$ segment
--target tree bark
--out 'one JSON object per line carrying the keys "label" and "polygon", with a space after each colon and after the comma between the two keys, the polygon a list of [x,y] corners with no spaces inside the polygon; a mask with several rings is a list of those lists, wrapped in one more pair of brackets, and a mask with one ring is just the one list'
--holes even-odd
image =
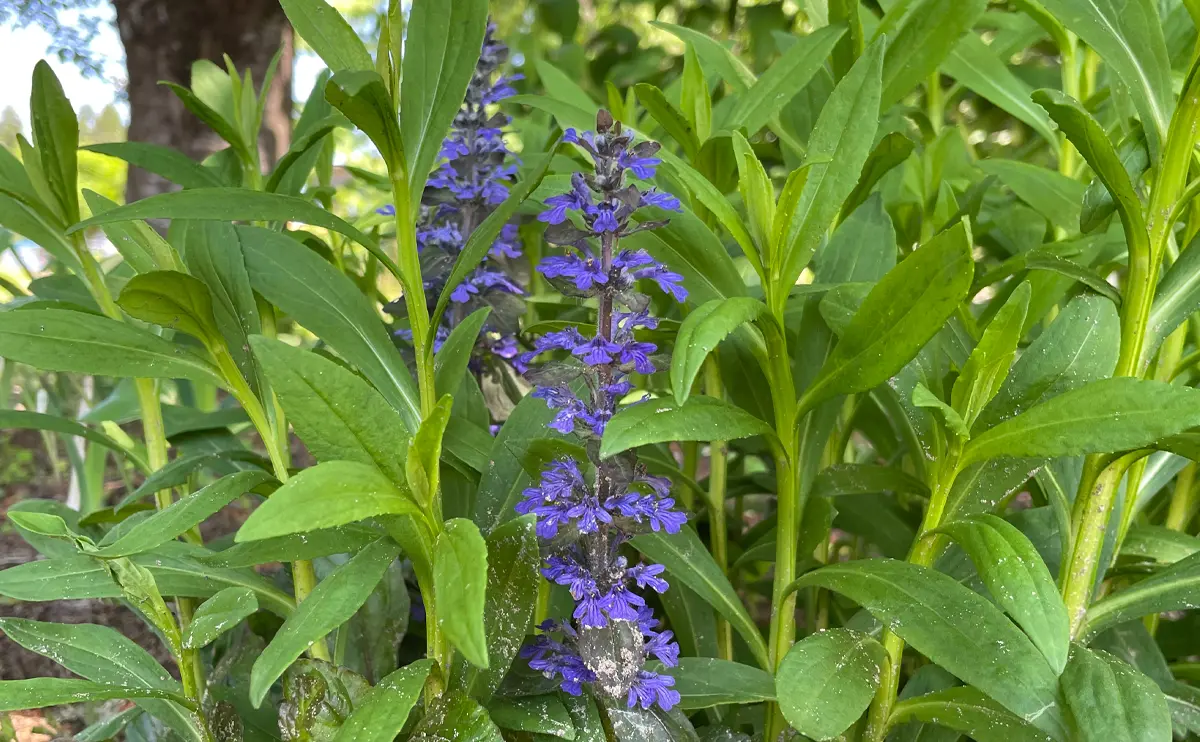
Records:
{"label": "tree bark", "polygon": [[[191,65],[197,59],[209,59],[224,68],[223,54],[229,55],[239,70],[251,69],[256,87],[260,86],[270,62],[278,50],[283,51],[268,97],[259,141],[260,155],[265,167],[287,152],[291,140],[293,33],[277,0],[113,0],[119,33],[126,52],[130,111],[129,141],[147,142],[175,148],[199,160],[227,145],[186,109],[175,95],[159,81],[168,81],[189,86]],[[125,196],[128,202],[177,188],[165,179],[135,167],[130,167]]]}

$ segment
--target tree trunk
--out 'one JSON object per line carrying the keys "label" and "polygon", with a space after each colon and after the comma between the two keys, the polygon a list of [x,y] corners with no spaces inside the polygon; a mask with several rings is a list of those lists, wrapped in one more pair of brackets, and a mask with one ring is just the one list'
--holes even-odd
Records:
{"label": "tree trunk", "polygon": [[[293,32],[277,0],[113,0],[119,33],[126,52],[130,109],[129,141],[147,142],[175,148],[198,160],[227,145],[185,108],[179,100],[160,80],[189,86],[191,64],[198,59],[209,59],[224,68],[222,54],[228,54],[239,70],[251,69],[256,87],[261,84],[269,63],[278,50],[284,49],[267,100],[259,145],[262,162],[268,166],[285,153],[291,142]],[[176,188],[165,179],[135,167],[130,167],[125,196],[128,202]]]}

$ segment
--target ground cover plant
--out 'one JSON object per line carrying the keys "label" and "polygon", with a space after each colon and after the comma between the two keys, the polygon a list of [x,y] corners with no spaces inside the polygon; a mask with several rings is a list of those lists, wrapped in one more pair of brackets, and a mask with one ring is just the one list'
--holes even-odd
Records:
{"label": "ground cover plant", "polygon": [[[267,83],[206,61],[174,93],[229,146],[202,162],[148,143],[104,144],[91,149],[161,174],[180,190],[120,205],[79,185],[77,117],[48,65],[33,73],[32,138],[0,153],[0,225],[45,249],[52,269],[0,306],[0,427],[80,438],[81,501],[20,500],[6,519],[43,558],[0,570],[0,596],[15,601],[110,599],[134,609],[162,643],[168,664],[108,626],[0,618],[0,633],[74,676],[0,681],[0,712],[120,699],[133,702],[75,739],[232,740],[741,740],[1159,742],[1200,736],[1196,461],[1200,460],[1200,203],[1199,5],[1189,0],[831,0],[787,6],[783,26],[731,38],[660,19],[649,26],[673,56],[647,56],[656,69],[577,79],[543,58],[511,55],[486,0],[392,0],[370,45],[324,0],[280,0],[292,26],[328,67],[302,107],[287,154],[265,169],[257,145]],[[347,209],[335,184],[333,134],[349,130],[374,154],[374,169],[346,167],[370,208]],[[84,416],[34,411],[30,388],[85,381],[107,395]],[[199,527],[226,507],[253,510],[232,536],[205,541]],[[102,259],[88,241],[104,235],[118,254]],[[124,484],[104,487],[110,460]]]}

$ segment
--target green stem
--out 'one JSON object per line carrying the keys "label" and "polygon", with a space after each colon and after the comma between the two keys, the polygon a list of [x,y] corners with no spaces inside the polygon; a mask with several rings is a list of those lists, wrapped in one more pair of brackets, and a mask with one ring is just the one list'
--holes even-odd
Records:
{"label": "green stem", "polygon": [[[930,567],[941,549],[941,540],[933,532],[941,525],[950,493],[960,469],[961,441],[956,437],[951,439],[934,477],[929,504],[916,539],[909,551],[908,562],[921,566]],[[880,685],[868,711],[868,719],[863,738],[869,742],[882,742],[888,730],[889,721],[896,701],[899,684],[901,664],[905,642],[893,632],[885,629],[882,640],[890,661],[882,668]]]}
{"label": "green stem", "polygon": [[[708,506],[711,546],[713,557],[724,575],[728,573],[728,556],[726,510],[727,463],[728,459],[727,442],[718,440],[709,442]],[[724,396],[724,391],[716,356],[710,356],[705,363],[705,383],[707,395],[721,400]],[[717,617],[717,633],[719,656],[726,660],[733,660],[733,641],[731,624],[723,617]]]}
{"label": "green stem", "polygon": [[433,369],[433,353],[428,341],[430,318],[423,287],[416,237],[416,222],[405,174],[392,173],[393,199],[396,212],[396,236],[398,248],[398,266],[400,270],[405,302],[412,334],[421,405],[421,418],[426,418],[433,410],[437,401]]}
{"label": "green stem", "polygon": [[[762,323],[767,346],[767,367],[775,416],[775,428],[784,448],[775,455],[777,492],[777,529],[775,567],[772,592],[772,607],[769,640],[769,658],[772,669],[777,668],[795,641],[796,593],[785,590],[795,579],[801,515],[798,437],[795,431],[797,403],[786,340],[783,331],[782,312]],[[766,739],[774,740],[788,728],[776,703],[767,705]]]}

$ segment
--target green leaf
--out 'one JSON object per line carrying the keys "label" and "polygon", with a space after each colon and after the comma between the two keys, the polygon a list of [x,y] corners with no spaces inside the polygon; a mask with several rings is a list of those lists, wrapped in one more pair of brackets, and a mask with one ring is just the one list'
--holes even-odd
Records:
{"label": "green leaf", "polygon": [[[148,569],[164,596],[206,598],[229,586],[248,587],[254,590],[262,607],[282,616],[288,615],[295,608],[292,599],[252,571],[211,567],[198,560],[213,553],[205,549],[180,542],[167,542],[152,552],[131,558],[133,562]],[[119,598],[123,596],[108,567],[101,561],[86,555],[63,557],[29,562],[0,571],[0,595],[26,601],[70,600],[92,598]]]}
{"label": "green leaf", "polygon": [[877,128],[881,88],[882,42],[876,42],[868,48],[834,90],[821,110],[809,141],[805,165],[807,173],[801,194],[788,223],[785,240],[778,245],[779,255],[772,259],[771,280],[776,292],[784,292],[794,284],[855,187],[873,145]]}
{"label": "green leaf", "polygon": [[154,688],[113,685],[72,678],[39,677],[21,680],[0,680],[0,712],[19,711],[87,702],[97,702],[116,699],[157,698],[189,705],[194,703],[180,693]]}
{"label": "green leaf", "polygon": [[1079,645],[1072,645],[1070,659],[1060,680],[1063,696],[1078,729],[1074,738],[1080,742],[1161,742],[1172,738],[1172,725],[1166,697],[1152,680],[1121,660],[1104,652],[1090,650]]}
{"label": "green leaf", "polygon": [[605,458],[639,446],[676,440],[700,441],[731,440],[758,435],[766,436],[769,442],[777,440],[771,427],[761,420],[741,409],[715,397],[690,397],[685,404],[680,405],[671,400],[659,398],[647,400],[618,412],[607,425],[601,445],[600,456]]}
{"label": "green leaf", "polygon": [[430,659],[420,659],[391,673],[370,690],[355,706],[354,710],[341,726],[333,738],[333,742],[390,742],[399,736],[434,664]]}
{"label": "green leaf", "polygon": [[198,279],[187,274],[175,271],[154,271],[136,275],[126,283],[117,301],[118,305],[132,317],[167,328],[184,332],[202,341],[207,347],[212,348],[220,344],[221,336],[217,328],[208,287]]}
{"label": "green leaf", "polygon": [[[174,248],[145,222],[138,220],[107,224],[102,227],[105,234],[125,260],[137,273],[146,273],[157,270],[168,270],[181,271],[186,270],[182,260]],[[102,213],[118,207],[117,204],[90,190],[84,189],[83,194],[92,214]]]}
{"label": "green leaf", "polygon": [[78,121],[58,79],[48,63],[40,59],[33,72],[30,106],[31,128],[42,170],[55,200],[68,224],[79,217],[77,180],[78,176],[77,151],[79,143],[79,130]]}
{"label": "green leaf", "polygon": [[1117,310],[1109,300],[1098,296],[1081,296],[1073,298],[1053,321],[1048,329],[1041,333],[1014,364],[1004,384],[976,421],[974,428],[977,434],[1010,417],[1066,391],[1077,388],[1091,381],[1111,376],[1116,364],[1119,351],[1119,319]]}
{"label": "green leaf", "polygon": [[229,467],[244,469],[253,468],[235,462],[247,462],[264,471],[271,467],[268,460],[255,452],[243,449],[233,449],[180,456],[152,473],[135,489],[126,495],[114,506],[113,510],[119,513],[128,509],[140,500],[159,491],[186,484],[192,475],[205,469],[213,470],[219,472],[227,471]]}
{"label": "green leaf", "polygon": [[400,514],[423,517],[423,513],[411,497],[374,466],[352,461],[329,461],[304,470],[290,479],[254,511],[238,531],[236,541],[240,543],[339,526],[379,515]]}
{"label": "green leaf", "polygon": [[[950,688],[902,700],[893,709],[888,723],[896,725],[916,721],[938,725],[967,735],[978,742],[1052,742],[1052,738],[1005,708],[975,688],[967,686]],[[933,736],[924,733],[920,739]]]}
{"label": "green leaf", "polygon": [[736,107],[723,124],[724,128],[735,130],[743,125],[751,135],[765,126],[798,93],[806,86],[818,70],[822,68],[836,43],[847,32],[843,25],[829,25],[818,29],[807,35],[799,37],[758,79],[752,86],[738,97]]}
{"label": "green leaf", "polygon": [[533,618],[540,580],[540,556],[538,540],[532,518],[519,518],[502,525],[489,534],[486,541],[488,559],[486,596],[484,612],[484,626],[487,643],[488,668],[483,669],[460,662],[455,668],[456,686],[480,702],[486,702],[497,689],[516,656]]}
{"label": "green leaf", "polygon": [[0,357],[47,370],[132,378],[180,378],[219,385],[223,382],[215,367],[197,353],[162,338],[150,332],[119,321],[88,313],[57,309],[30,309],[0,313]]}
{"label": "green leaf", "polygon": [[454,289],[479,265],[492,247],[503,226],[510,221],[520,206],[541,183],[552,161],[555,147],[551,147],[548,152],[540,156],[529,155],[533,163],[521,181],[510,189],[508,197],[498,206],[473,230],[455,261],[430,319],[430,332],[434,333],[439,326]]}
{"label": "green leaf", "polygon": [[[0,629],[15,643],[29,650],[51,658],[71,672],[93,682],[150,689],[172,693],[182,693],[182,686],[145,650],[112,628],[90,624],[68,624],[46,623],[17,618],[0,618]],[[181,706],[167,701],[146,699],[137,701],[137,705],[166,724],[187,741],[203,740],[199,719]]]}
{"label": "green leaf", "polygon": [[347,525],[338,527],[236,544],[223,550],[201,558],[202,563],[215,567],[248,567],[275,562],[290,562],[321,557],[341,553],[355,553],[378,538],[379,531],[363,525]]}
{"label": "green leaf", "polygon": [[968,294],[973,275],[970,234],[964,221],[941,233],[913,253],[885,275],[870,291],[816,378],[802,397],[801,408],[810,409],[821,401],[842,394],[866,391],[884,382],[909,362],[942,327]]}
{"label": "green leaf", "polygon": [[[734,262],[722,242],[704,222],[685,208],[682,212],[666,215],[670,220],[668,224],[657,229],[639,232],[624,239],[623,243],[634,249],[643,248],[653,257],[684,276],[683,284],[688,288],[690,302],[697,304],[717,298],[747,295],[747,289]],[[655,209],[643,209],[633,217],[640,221],[644,213],[652,219],[659,215]]]}
{"label": "green leaf", "polygon": [[692,590],[726,618],[744,640],[762,668],[769,667],[768,655],[765,642],[736,592],[692,528],[684,526],[678,533],[670,534],[663,532],[645,534],[634,537],[631,542],[634,547],[652,561],[663,564],[674,578]]}
{"label": "green leaf", "polygon": [[0,410],[0,430],[26,429],[52,431],[82,438],[102,446],[130,460],[143,472],[148,472],[150,468],[137,452],[127,450],[117,441],[98,431],[71,420],[58,416],[24,410]]}
{"label": "green leaf", "polygon": [[[1095,176],[1085,192],[1081,214],[1080,230],[1085,233],[1095,232],[1107,226],[1109,217],[1117,210],[1118,204],[1116,200],[1103,179]],[[1139,128],[1120,141],[1116,154],[1128,180],[1132,183],[1140,182],[1150,166],[1149,157],[1143,131]]]}
{"label": "green leaf", "polygon": [[1066,608],[1048,568],[1029,539],[1010,523],[994,515],[985,514],[943,525],[939,530],[951,536],[968,554],[992,597],[1025,631],[1033,642],[1041,651],[1056,674],[1061,673],[1067,662],[1070,642],[1070,628]]}
{"label": "green leaf", "polygon": [[534,63],[538,78],[549,95],[559,100],[566,102],[583,110],[596,110],[596,105],[591,96],[574,80],[570,76],[554,65],[542,58],[537,58]]}
{"label": "green leaf", "polygon": [[743,324],[754,320],[767,309],[761,301],[747,297],[733,297],[726,299],[715,299],[705,303],[689,313],[682,323],[675,339],[671,371],[671,383],[675,402],[682,407],[687,402],[694,382],[702,367],[705,360],[721,341]]}
{"label": "green leaf", "polygon": [[[387,267],[395,273],[399,272],[391,258],[380,250],[376,241],[350,224],[303,198],[248,189],[224,187],[186,190],[155,195],[93,216],[69,228],[68,234],[103,224],[128,220],[161,218],[230,221],[298,222],[324,228],[348,237],[369,250]],[[238,227],[239,231],[258,228]]]}
{"label": "green leaf", "polygon": [[253,591],[245,588],[230,587],[219,592],[204,602],[195,612],[183,636],[183,649],[199,649],[209,645],[221,635],[234,627],[258,610],[258,603]]}
{"label": "green leaf", "polygon": [[756,253],[754,242],[737,212],[722,193],[706,177],[683,161],[664,149],[656,154],[663,162],[663,173],[667,174],[688,189],[694,198],[708,210],[729,233],[742,249],[744,254],[749,256]]}
{"label": "green leaf", "polygon": [[249,340],[254,352],[297,435],[319,462],[351,461],[376,467],[399,486],[406,482],[400,455],[408,447],[404,419],[361,377],[337,363],[312,352],[296,348],[276,339],[256,335]]}
{"label": "green leaf", "polygon": [[871,196],[839,224],[830,239],[818,249],[813,258],[816,277],[819,283],[875,283],[896,266],[896,233],[881,196],[876,194]]}
{"label": "green leaf", "polygon": [[434,512],[433,501],[438,494],[441,455],[445,431],[449,420],[453,398],[449,395],[444,395],[420,426],[408,446],[405,467],[406,481],[410,492],[420,506]]}
{"label": "green leaf", "polygon": [[1088,611],[1080,636],[1085,638],[1094,636],[1109,628],[1144,616],[1170,611],[1190,608],[1200,602],[1200,556],[1193,555],[1134,585],[1107,596],[1092,604]]}
{"label": "green leaf", "polygon": [[407,171],[409,190],[414,209],[419,204],[427,177],[441,147],[443,139],[462,103],[465,92],[473,76],[487,25],[488,5],[486,0],[414,0],[406,35],[401,86],[401,108],[404,112],[401,123],[403,147],[408,162]]}
{"label": "green leaf", "polygon": [[[914,3],[901,2],[887,3],[891,7],[881,23],[880,29],[891,26],[894,19],[901,25],[893,32],[887,30],[887,36],[891,39],[883,67],[883,90],[880,102],[880,110],[885,110],[908,94],[916,87],[927,81],[957,45],[964,33],[968,32],[985,11],[988,0],[918,0]],[[904,14],[902,19],[892,18],[898,13]]]}
{"label": "green leaf", "polygon": [[97,550],[94,555],[107,559],[130,556],[148,551],[159,545],[175,538],[203,522],[222,508],[255,487],[273,478],[265,472],[252,470],[231,474],[176,501],[166,508],[158,511],[124,531],[115,541]]}
{"label": "green leaf", "polygon": [[677,666],[668,668],[655,665],[654,671],[671,675],[675,680],[674,688],[681,696],[679,707],[688,711],[729,704],[750,704],[773,701],[776,697],[775,681],[770,674],[761,669],[726,660],[707,657],[681,657]]}
{"label": "green leaf", "polygon": [[[1126,169],[1102,126],[1078,101],[1055,90],[1044,89],[1033,92],[1033,100],[1045,109],[1084,158],[1115,201],[1126,231],[1131,234],[1136,230],[1144,234],[1146,227],[1142,214],[1142,206]],[[1081,232],[1085,226],[1081,220],[1080,226]]]}
{"label": "green leaf", "polygon": [[1200,538],[1173,530],[1164,526],[1150,525],[1135,525],[1131,527],[1121,545],[1121,555],[1151,560],[1163,565],[1172,564],[1188,557],[1200,550]]}
{"label": "green leaf", "polygon": [[73,742],[104,742],[114,739],[130,724],[137,720],[143,713],[138,707],[131,707],[114,715],[90,725],[73,737]]}
{"label": "green leaf", "polygon": [[969,428],[957,410],[944,402],[930,390],[918,381],[914,386],[911,398],[912,404],[916,407],[936,410],[941,417],[947,429],[963,439],[969,438]]}
{"label": "green leaf", "polygon": [[380,539],[365,548],[319,583],[287,619],[254,663],[250,679],[250,700],[258,709],[273,684],[304,651],[349,619],[368,598],[400,550],[389,539]]}
{"label": "green leaf", "polygon": [[326,82],[325,95],[329,103],[343,114],[374,143],[392,175],[399,179],[404,168],[405,148],[395,113],[395,106],[384,79],[373,69],[347,69],[337,72]]}
{"label": "green leaf", "polygon": [[710,89],[697,55],[695,45],[689,42],[685,47],[683,69],[679,94],[682,108],[701,142],[701,146],[710,139],[713,127],[712,102]]}
{"label": "green leaf", "polygon": [[500,728],[520,732],[526,732],[569,740],[575,740],[576,732],[572,719],[566,708],[556,695],[545,695],[514,698],[496,697],[487,706],[488,713],[494,723]]}
{"label": "green leaf", "polygon": [[1153,303],[1147,323],[1144,357],[1151,357],[1168,335],[1200,309],[1200,250],[1197,246],[1194,242],[1181,252],[1178,259],[1167,270],[1156,290]]}
{"label": "green leaf", "polygon": [[415,430],[420,422],[420,405],[416,385],[373,306],[350,279],[301,243],[286,236],[259,227],[238,227],[252,287],[257,292],[326,342],[341,356],[360,371],[401,415],[410,431]]}
{"label": "green leaf", "polygon": [[[229,158],[237,178],[240,179],[244,163],[256,161],[254,156],[241,133],[237,129],[231,117],[232,111],[219,111],[191,90],[174,82],[159,81],[176,95],[187,109],[214,132],[231,145],[230,152],[236,155],[236,160]],[[224,74],[213,64],[204,59],[193,64],[192,70],[193,82],[199,92],[200,88],[197,79],[197,71],[202,61],[207,64],[219,74]],[[225,74],[226,87],[229,79]],[[142,199],[139,203],[148,199]]]}
{"label": "green leaf", "polygon": [[1059,140],[1045,112],[1029,100],[1033,90],[1028,84],[1010,70],[1007,64],[975,33],[964,33],[941,67],[942,71],[965,86],[1025,123],[1043,137],[1053,151],[1059,151]]}
{"label": "green leaf", "polygon": [[[215,173],[213,169],[204,166],[181,152],[168,147],[142,142],[113,142],[87,145],[81,149],[120,159],[130,164],[158,175],[184,188],[203,188],[220,187],[226,185]],[[93,213],[97,211],[88,197],[88,201]]]}
{"label": "green leaf", "polygon": [[189,271],[207,286],[212,299],[213,313],[217,328],[226,348],[255,394],[260,393],[259,370],[252,354],[249,342],[250,336],[263,332],[259,310],[246,267],[241,241],[234,226],[224,222],[205,221],[201,222],[182,222],[176,225],[176,233],[180,234]]}
{"label": "green leaf", "polygon": [[928,496],[928,489],[923,482],[897,468],[862,464],[840,464],[820,470],[814,482],[812,492],[812,497],[828,497],[889,492],[899,495],[906,494],[922,496]]}
{"label": "green leaf", "polygon": [[503,742],[503,738],[499,730],[491,720],[486,710],[475,701],[462,693],[451,691],[440,698],[428,710],[409,738],[407,742],[440,742],[457,739],[468,740],[475,742]]}
{"label": "green leaf", "polygon": [[843,205],[843,213],[853,213],[860,205],[866,201],[872,190],[886,174],[909,158],[915,147],[913,141],[899,132],[892,132],[883,136],[873,149],[859,177],[858,183]]}
{"label": "green leaf", "polygon": [[1157,160],[1165,138],[1173,107],[1171,67],[1160,20],[1154,3],[1149,0],[1041,0],[1041,4],[1058,20],[1090,47],[1096,50],[1126,88],[1145,127],[1153,159]]}
{"label": "green leaf", "polygon": [[634,91],[639,102],[668,135],[672,137],[682,148],[687,159],[694,162],[699,154],[700,144],[696,130],[683,112],[667,99],[663,91],[651,84],[641,82],[634,85]]}
{"label": "green leaf", "polygon": [[280,4],[297,34],[308,44],[334,73],[343,70],[373,70],[373,62],[365,46],[351,26],[336,10],[323,0],[281,0]]}
{"label": "green leaf", "polygon": [[869,636],[843,628],[836,628],[808,636],[791,647],[778,668],[775,681],[781,711],[789,723],[802,734],[817,740],[834,739],[852,725],[867,708],[880,682],[881,670],[888,662],[887,652],[879,642]]}
{"label": "green leaf", "polygon": [[960,414],[968,432],[984,408],[999,391],[1007,377],[1016,354],[1025,324],[1031,293],[1029,282],[1023,282],[1013,292],[988,325],[979,342],[972,351],[953,387],[951,402],[953,409]]}
{"label": "green leaf", "polygon": [[456,518],[447,521],[434,546],[433,583],[439,624],[447,637],[469,662],[482,669],[489,669],[488,643],[484,615],[488,577],[488,550],[487,545],[475,524],[465,519]]}
{"label": "green leaf", "polygon": [[1055,171],[1030,163],[1014,160],[989,159],[975,163],[983,172],[996,176],[1022,200],[1052,223],[1070,234],[1078,231],[1083,196],[1087,186]]}
{"label": "green leaf", "polygon": [[1099,380],[1059,395],[999,424],[973,439],[964,450],[961,465],[1004,456],[1023,458],[1045,458],[1126,451],[1150,445],[1156,441],[1200,424],[1200,390],[1156,381],[1131,378],[1112,378]]}
{"label": "green leaf", "polygon": [[456,392],[467,370],[472,353],[478,340],[479,334],[491,311],[491,307],[484,307],[473,312],[454,327],[434,358],[435,389],[438,397]]}
{"label": "green leaf", "polygon": [[842,594],[864,607],[921,654],[991,696],[1017,715],[1057,737],[1063,728],[1056,700],[1056,676],[1035,645],[991,602],[947,575],[925,567],[893,560],[870,559],[826,566],[797,579],[795,587],[820,586]]}
{"label": "green leaf", "polygon": [[751,261],[756,271],[762,276],[764,262],[771,263],[775,245],[770,244],[774,237],[773,226],[776,220],[776,206],[774,196],[774,187],[764,167],[745,138],[737,131],[731,136],[733,155],[737,162],[738,177],[738,188],[747,212],[751,234],[758,249],[757,253],[747,253],[746,257]]}

